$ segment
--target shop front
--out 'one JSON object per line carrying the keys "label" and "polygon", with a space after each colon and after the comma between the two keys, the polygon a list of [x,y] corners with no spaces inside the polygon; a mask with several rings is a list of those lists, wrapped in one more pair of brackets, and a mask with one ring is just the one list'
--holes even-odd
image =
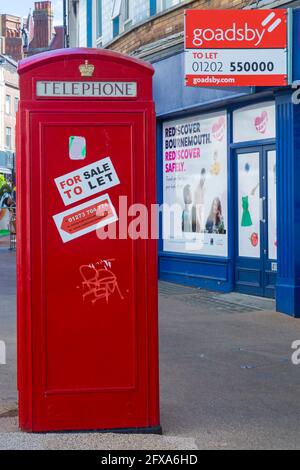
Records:
{"label": "shop front", "polygon": [[11,163],[13,163],[14,156],[12,152],[4,151],[0,151],[0,235],[8,235],[9,217],[9,211],[6,207],[2,207],[1,200],[2,202],[2,195],[3,191],[1,191],[1,186],[4,184],[11,184],[12,180],[12,174],[13,172]]}
{"label": "shop front", "polygon": [[12,172],[12,168],[10,164],[13,160],[14,157],[12,153],[13,152],[3,151],[0,150],[0,175],[5,179],[9,181],[11,180]]}
{"label": "shop front", "polygon": [[[228,87],[218,88],[193,88],[184,86],[184,64],[183,51],[156,61],[153,65],[155,69],[154,92],[157,114],[158,200],[162,207],[160,214],[159,275],[163,280],[225,292],[235,291],[247,294],[276,298],[277,310],[298,317],[300,313],[300,248],[298,242],[300,215],[300,197],[297,189],[300,179],[300,166],[298,156],[300,145],[299,125],[300,121],[300,109],[295,100],[296,91],[293,87],[263,88]],[[300,22],[300,11],[294,10],[294,34],[293,81],[300,78],[298,61]]]}

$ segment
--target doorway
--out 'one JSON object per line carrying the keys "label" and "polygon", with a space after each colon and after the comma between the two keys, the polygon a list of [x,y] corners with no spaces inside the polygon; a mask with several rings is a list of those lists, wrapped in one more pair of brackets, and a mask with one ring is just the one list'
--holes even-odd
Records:
{"label": "doorway", "polygon": [[237,206],[235,211],[236,215],[235,225],[236,229],[235,284],[235,290],[239,292],[266,297],[275,298],[275,291],[277,267],[277,252],[276,179],[276,152],[274,144],[240,149],[235,150],[236,185],[235,198]]}

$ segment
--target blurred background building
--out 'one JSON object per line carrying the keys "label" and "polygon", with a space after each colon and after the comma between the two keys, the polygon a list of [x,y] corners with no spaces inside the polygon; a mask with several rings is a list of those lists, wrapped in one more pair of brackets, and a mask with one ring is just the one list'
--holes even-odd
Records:
{"label": "blurred background building", "polygon": [[64,29],[63,25],[58,26],[54,26],[54,18],[52,6],[52,1],[42,1],[40,2],[35,2],[33,13],[29,13],[28,17],[24,20],[22,32],[23,39],[24,55],[29,56],[49,50],[64,48]]}
{"label": "blurred background building", "polygon": [[0,14],[0,53],[9,57],[16,61],[18,61],[27,56],[48,50],[56,49],[64,47],[64,29],[63,25],[58,26],[54,26],[54,19],[51,0],[42,2],[35,2],[33,12],[30,11],[27,17],[25,18],[8,14]]}
{"label": "blurred background building", "polygon": [[16,113],[18,108],[19,96],[17,64],[14,60],[4,55],[0,55],[0,174],[4,175],[6,179],[10,180],[13,176],[15,165],[15,137]]}
{"label": "blurred background building", "polygon": [[20,17],[7,14],[0,14],[0,53],[7,55],[11,57],[17,61],[22,59],[23,55],[22,32],[22,20]]}

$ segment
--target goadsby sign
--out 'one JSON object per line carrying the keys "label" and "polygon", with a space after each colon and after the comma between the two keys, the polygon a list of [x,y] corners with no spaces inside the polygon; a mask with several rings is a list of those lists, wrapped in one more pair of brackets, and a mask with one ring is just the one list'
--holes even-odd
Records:
{"label": "goadsby sign", "polygon": [[288,20],[288,10],[277,9],[275,10],[186,10],[185,15],[185,65],[186,85],[191,86],[283,86],[288,84],[287,54]]}

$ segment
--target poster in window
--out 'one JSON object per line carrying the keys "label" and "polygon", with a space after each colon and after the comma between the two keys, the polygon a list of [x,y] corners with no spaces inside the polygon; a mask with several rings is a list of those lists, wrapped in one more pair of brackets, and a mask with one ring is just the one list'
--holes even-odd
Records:
{"label": "poster in window", "polygon": [[213,256],[228,257],[228,214],[227,191],[227,115],[225,111],[217,113],[165,122],[163,127],[163,249],[168,252],[185,253]]}
{"label": "poster in window", "polygon": [[277,183],[276,168],[276,150],[272,151],[268,151],[267,155],[268,163],[268,252],[270,260],[277,260],[277,220],[276,197],[276,187]]}
{"label": "poster in window", "polygon": [[260,187],[259,160],[259,152],[238,154],[238,214],[239,228],[238,232],[239,240],[239,257],[260,258],[260,222],[261,210]]}
{"label": "poster in window", "polygon": [[266,102],[248,106],[248,107],[239,109],[233,112],[233,139],[234,143],[270,139],[274,139],[276,135],[276,121],[275,102]]}

